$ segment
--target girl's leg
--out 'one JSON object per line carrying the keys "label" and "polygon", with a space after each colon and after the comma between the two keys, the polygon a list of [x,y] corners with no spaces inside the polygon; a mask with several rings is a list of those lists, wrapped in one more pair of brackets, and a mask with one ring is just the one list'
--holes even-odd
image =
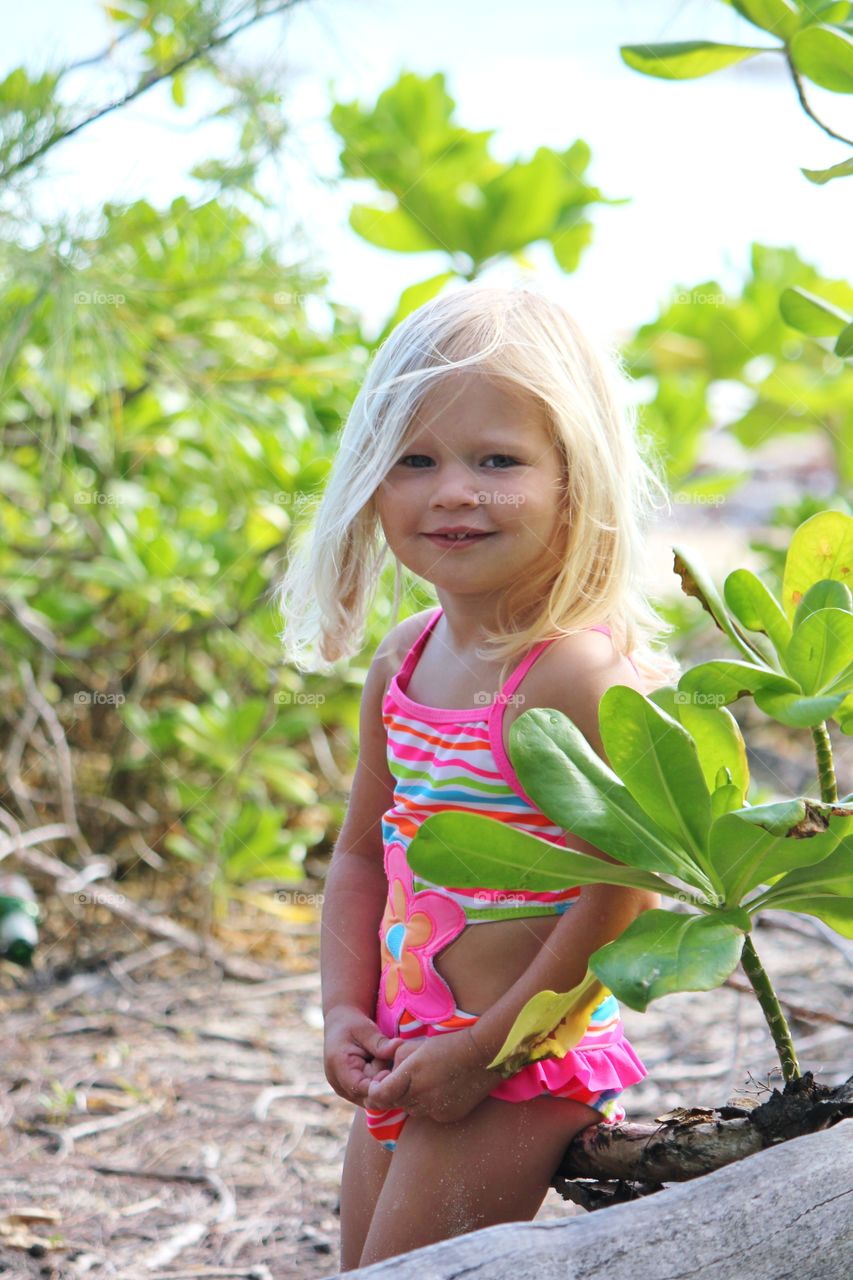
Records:
{"label": "girl's leg", "polygon": [[582,1129],[601,1121],[601,1113],[577,1101],[547,1095],[519,1103],[488,1097],[467,1116],[454,1124],[442,1124],[425,1117],[410,1116],[398,1140],[390,1173],[381,1190],[359,1263],[363,1266],[439,1241],[502,1222],[532,1220],[543,1202],[568,1142]]}
{"label": "girl's leg", "polygon": [[358,1267],[364,1243],[381,1190],[392,1159],[392,1152],[382,1147],[379,1141],[368,1132],[364,1108],[356,1106],[345,1155],[340,1194],[341,1272]]}

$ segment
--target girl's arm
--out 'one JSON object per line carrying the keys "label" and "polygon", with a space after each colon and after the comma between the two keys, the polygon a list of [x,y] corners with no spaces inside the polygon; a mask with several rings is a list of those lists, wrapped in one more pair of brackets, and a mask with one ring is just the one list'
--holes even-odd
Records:
{"label": "girl's arm", "polygon": [[375,656],[365,681],[360,708],[359,755],[346,817],[336,844],[326,880],[321,918],[320,955],[323,1017],[342,1006],[357,1009],[373,1019],[380,975],[378,931],[387,895],[381,822],[383,813],[393,804],[394,781],[386,765],[386,741],[381,706],[384,687],[385,659]]}

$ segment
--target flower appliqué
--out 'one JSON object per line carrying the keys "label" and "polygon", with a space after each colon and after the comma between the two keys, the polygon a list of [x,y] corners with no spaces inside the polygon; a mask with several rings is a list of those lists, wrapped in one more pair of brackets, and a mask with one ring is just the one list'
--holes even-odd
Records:
{"label": "flower appliqu\u00e9", "polygon": [[414,893],[412,872],[408,865],[404,846],[395,840],[387,849],[388,899],[379,932],[382,970],[379,989],[378,1022],[385,1035],[396,1035],[403,1007],[421,1022],[432,1022],[451,1017],[455,1009],[455,1001],[449,986],[434,968],[433,957],[460,933],[466,925],[466,916],[461,907],[451,899],[431,889]]}

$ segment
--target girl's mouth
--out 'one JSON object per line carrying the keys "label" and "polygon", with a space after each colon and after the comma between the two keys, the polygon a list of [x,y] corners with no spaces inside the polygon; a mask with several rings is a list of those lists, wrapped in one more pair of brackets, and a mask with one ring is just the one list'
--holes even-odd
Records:
{"label": "girl's mouth", "polygon": [[423,535],[437,546],[449,549],[469,547],[493,535],[490,532],[480,534],[471,534],[451,536],[446,535],[428,534]]}

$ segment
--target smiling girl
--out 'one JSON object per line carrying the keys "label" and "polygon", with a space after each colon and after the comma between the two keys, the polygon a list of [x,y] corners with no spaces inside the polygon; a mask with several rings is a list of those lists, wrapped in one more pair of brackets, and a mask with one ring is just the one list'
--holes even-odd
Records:
{"label": "smiling girl", "polygon": [[625,1119],[619,1096],[647,1072],[627,1038],[612,993],[593,1012],[585,1035],[564,1057],[530,1064],[505,1081],[487,1069],[522,1007],[540,990],[568,991],[584,978],[589,956],[658,902],[657,895],[601,884],[537,893],[434,885],[414,877],[405,852],[422,821],[446,808],[487,815],[561,847],[616,860],[550,821],[525,795],[508,755],[513,719],[531,707],[555,708],[573,720],[604,760],[597,705],[608,687],[623,683],[644,692],[678,677],[678,665],[648,641],[667,632],[645,593],[645,536],[654,488],[666,492],[624,403],[617,362],[594,346],[559,302],[532,288],[477,285],[440,296],[407,316],[377,353],[351,411],[311,530],[294,555],[280,591],[287,656],[305,670],[313,642],[326,662],[357,652],[385,556],[396,557],[398,606],[402,566],[433,588],[440,604],[394,625],[377,649],[366,678],[361,705],[359,757],[350,802],[328,874],[320,928],[326,1076],[337,1094],[356,1104],[344,1165],[341,1198],[341,1269],[349,1270],[477,1227],[535,1217],[568,1142],[583,1127]]}

